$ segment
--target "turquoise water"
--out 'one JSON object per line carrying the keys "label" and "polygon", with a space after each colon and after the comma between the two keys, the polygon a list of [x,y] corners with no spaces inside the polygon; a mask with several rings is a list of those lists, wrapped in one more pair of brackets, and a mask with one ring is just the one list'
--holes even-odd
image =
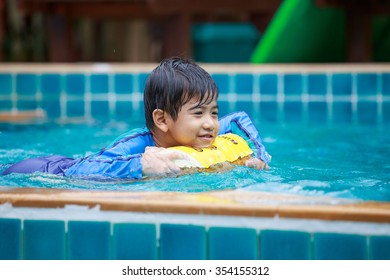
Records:
{"label": "turquoise water", "polygon": [[[360,200],[390,201],[390,134],[385,127],[369,125],[328,126],[324,125],[294,124],[283,125],[271,124],[258,124],[267,150],[273,157],[269,171],[259,171],[240,166],[226,172],[216,173],[202,173],[150,180],[132,181],[134,180],[94,181],[59,177],[54,175],[38,173],[29,175],[15,174],[0,177],[0,186],[108,190],[115,190],[200,192],[213,190],[236,189],[308,196],[327,196]],[[0,125],[0,172],[9,163],[16,162],[25,158],[57,154],[73,157],[81,157],[100,150],[122,133],[141,124],[128,125],[119,121],[106,124],[74,125],[42,124],[38,125]]]}

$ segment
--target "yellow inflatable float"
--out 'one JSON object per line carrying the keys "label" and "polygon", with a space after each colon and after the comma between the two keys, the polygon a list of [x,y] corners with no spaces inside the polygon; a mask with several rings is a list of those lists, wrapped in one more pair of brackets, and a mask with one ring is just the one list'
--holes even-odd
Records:
{"label": "yellow inflatable float", "polygon": [[206,148],[197,148],[181,146],[171,147],[169,149],[180,151],[190,156],[188,160],[179,160],[175,161],[176,165],[181,168],[193,168],[208,169],[219,164],[222,164],[227,162],[237,164],[244,164],[246,159],[254,153],[243,138],[235,134],[230,133],[217,136],[212,145]]}

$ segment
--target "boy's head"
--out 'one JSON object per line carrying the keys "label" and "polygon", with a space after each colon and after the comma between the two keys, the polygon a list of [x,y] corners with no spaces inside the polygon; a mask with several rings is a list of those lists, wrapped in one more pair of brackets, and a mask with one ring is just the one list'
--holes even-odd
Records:
{"label": "boy's head", "polygon": [[206,104],[218,98],[218,89],[214,81],[208,73],[202,68],[191,60],[174,57],[169,59],[164,59],[150,74],[146,82],[144,93],[144,104],[146,125],[152,132],[155,128],[155,124],[153,118],[153,111],[159,109],[169,114],[172,119],[176,120],[183,105],[187,103],[195,98],[200,101],[198,105]]}

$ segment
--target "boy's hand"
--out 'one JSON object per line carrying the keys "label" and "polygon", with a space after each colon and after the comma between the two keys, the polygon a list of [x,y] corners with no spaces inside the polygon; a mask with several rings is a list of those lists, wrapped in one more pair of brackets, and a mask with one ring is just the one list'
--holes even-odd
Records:
{"label": "boy's hand", "polygon": [[245,166],[257,169],[258,170],[268,170],[268,164],[257,158],[250,158],[252,159],[248,159],[245,163]]}
{"label": "boy's hand", "polygon": [[163,148],[157,147],[146,147],[145,151],[142,156],[141,162],[142,166],[142,172],[144,176],[161,176],[178,174],[180,172],[180,168],[174,163],[175,160],[182,159],[187,159],[187,155],[180,152]]}

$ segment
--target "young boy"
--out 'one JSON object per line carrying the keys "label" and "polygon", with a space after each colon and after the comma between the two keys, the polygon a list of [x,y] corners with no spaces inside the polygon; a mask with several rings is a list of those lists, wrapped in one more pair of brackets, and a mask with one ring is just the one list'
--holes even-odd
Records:
{"label": "young boy", "polygon": [[179,159],[186,159],[186,155],[174,150],[165,149],[174,146],[188,146],[201,148],[210,146],[217,135],[231,132],[239,135],[245,139],[254,152],[254,156],[245,162],[246,166],[258,169],[267,169],[270,158],[263,145],[259,133],[246,113],[242,112],[232,113],[218,120],[218,107],[217,103],[218,91],[216,84],[208,73],[202,68],[190,60],[178,58],[170,58],[162,61],[159,66],[154,69],[147,79],[144,94],[144,103],[146,123],[146,128],[132,130],[120,136],[113,143],[96,154],[79,159],[68,158],[61,156],[52,156],[28,159],[15,164],[4,171],[3,175],[15,172],[20,173],[45,172],[65,176],[81,176],[111,178],[130,178],[139,179],[145,176],[158,176],[178,174],[181,169],[173,163]]}

